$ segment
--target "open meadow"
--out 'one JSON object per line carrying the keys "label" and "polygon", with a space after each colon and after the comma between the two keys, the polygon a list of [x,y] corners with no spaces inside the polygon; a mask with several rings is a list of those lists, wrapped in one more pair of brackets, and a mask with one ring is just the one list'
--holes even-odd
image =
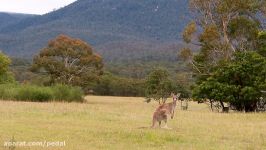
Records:
{"label": "open meadow", "polygon": [[[102,149],[112,149],[116,150],[121,149],[179,149],[204,150],[208,149],[219,150],[241,149],[239,150],[261,150],[266,149],[266,113],[231,113],[227,114],[210,112],[206,104],[189,103],[189,107],[187,111],[181,111],[178,104],[174,119],[168,121],[168,125],[173,130],[161,129],[150,129],[152,115],[158,104],[154,102],[148,104],[144,102],[144,98],[109,97],[90,96],[86,96],[87,103],[40,103],[0,101],[0,149],[30,150],[49,149],[79,150]],[[54,141],[65,141],[65,146],[44,146],[44,148],[37,146],[27,146],[7,147],[3,145],[8,141],[45,142]]]}

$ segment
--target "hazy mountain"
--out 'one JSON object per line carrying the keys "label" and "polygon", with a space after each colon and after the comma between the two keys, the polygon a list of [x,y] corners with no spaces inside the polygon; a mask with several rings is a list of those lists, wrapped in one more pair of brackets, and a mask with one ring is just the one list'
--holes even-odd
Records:
{"label": "hazy mountain", "polygon": [[32,17],[37,15],[26,14],[14,13],[0,12],[0,28],[2,28],[11,24],[13,24],[26,18],[29,18]]}
{"label": "hazy mountain", "polygon": [[[38,52],[41,48],[45,46],[49,40],[55,37],[59,34],[66,34],[74,37],[83,39],[95,47],[97,51],[101,53],[106,59],[111,61],[120,52],[125,56],[126,54],[137,55],[136,59],[140,59],[139,55],[146,58],[151,54],[152,49],[161,50],[161,51],[165,50],[171,45],[176,44],[179,39],[181,31],[188,20],[187,0],[79,0],[69,5],[56,11],[40,16],[34,16],[9,23],[8,26],[0,26],[0,49],[12,56],[24,56],[29,57]],[[170,51],[172,54],[173,50],[172,47]],[[12,16],[6,19],[12,19]],[[2,20],[1,14],[0,16],[0,20]]]}

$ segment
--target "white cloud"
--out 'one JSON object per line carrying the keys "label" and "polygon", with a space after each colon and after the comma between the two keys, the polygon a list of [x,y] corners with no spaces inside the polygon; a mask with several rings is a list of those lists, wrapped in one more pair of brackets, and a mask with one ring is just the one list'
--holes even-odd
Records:
{"label": "white cloud", "polygon": [[0,11],[5,12],[14,12],[21,13],[40,14],[44,14],[49,12],[53,10],[67,5],[77,0],[0,0]]}

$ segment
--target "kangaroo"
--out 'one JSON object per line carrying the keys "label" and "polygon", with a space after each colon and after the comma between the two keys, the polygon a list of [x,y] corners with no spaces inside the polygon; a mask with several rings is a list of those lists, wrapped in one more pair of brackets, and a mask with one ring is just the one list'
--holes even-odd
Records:
{"label": "kangaroo", "polygon": [[167,120],[168,116],[166,115],[171,115],[171,119],[173,119],[176,106],[176,103],[179,97],[180,97],[180,93],[176,95],[172,94],[173,101],[172,103],[168,103],[160,105],[155,111],[153,115],[153,119],[151,128],[155,128],[156,121],[157,122],[159,123],[159,127],[161,127],[161,121],[164,121],[165,123],[165,124],[164,128],[168,128],[169,129],[167,125]]}
{"label": "kangaroo", "polygon": [[188,108],[188,100],[183,100],[185,101],[185,105],[184,106],[181,99],[181,110],[187,110]]}

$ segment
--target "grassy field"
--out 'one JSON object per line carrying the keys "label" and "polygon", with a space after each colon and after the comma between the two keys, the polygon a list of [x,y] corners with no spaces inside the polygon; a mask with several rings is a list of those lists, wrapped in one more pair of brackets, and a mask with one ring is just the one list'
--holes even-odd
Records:
{"label": "grassy field", "polygon": [[261,150],[266,149],[266,113],[249,113],[251,114],[235,113],[223,114],[210,112],[205,104],[190,103],[188,111],[182,111],[177,107],[175,118],[169,121],[168,125],[173,130],[159,129],[150,129],[152,114],[157,105],[156,103],[145,104],[143,98],[102,97],[92,96],[88,96],[86,104],[74,103],[38,103],[18,102],[0,101],[0,149],[10,149],[3,144],[7,141],[24,142],[35,142],[48,141],[47,142],[65,141],[65,146],[44,146],[43,148],[39,146],[18,146],[12,149],[18,150],[23,149],[31,150],[48,149],[56,150],[60,149],[73,150],[106,149],[112,149],[116,150],[125,149],[179,149],[204,150],[208,149],[219,150],[228,150],[232,149],[249,150]]}

